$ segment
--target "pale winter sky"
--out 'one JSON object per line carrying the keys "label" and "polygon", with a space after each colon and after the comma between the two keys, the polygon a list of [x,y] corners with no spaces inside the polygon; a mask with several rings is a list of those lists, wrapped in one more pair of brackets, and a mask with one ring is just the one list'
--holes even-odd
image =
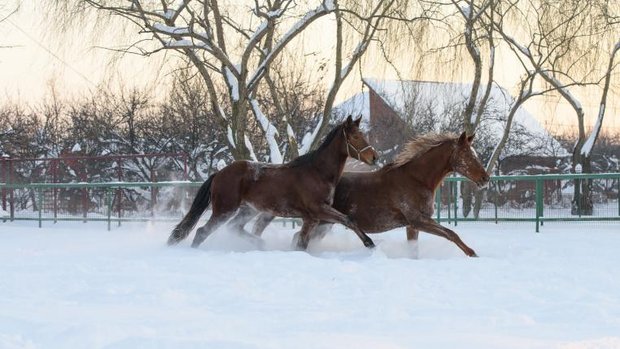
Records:
{"label": "pale winter sky", "polygon": [[[0,93],[4,100],[18,101],[26,103],[35,103],[43,98],[52,82],[64,95],[81,95],[87,90],[94,90],[107,77],[113,76],[128,86],[132,85],[156,87],[166,81],[165,76],[171,72],[170,65],[162,64],[166,57],[161,53],[149,58],[127,55],[111,70],[108,65],[111,55],[108,51],[94,46],[92,40],[78,31],[65,35],[49,32],[51,26],[45,25],[45,15],[37,8],[35,0],[11,0],[0,6],[0,19],[4,17],[20,3],[22,3],[18,12],[0,24],[0,48],[0,65]],[[547,97],[527,102],[526,108],[552,131],[575,125],[574,112],[557,97]],[[620,97],[616,93],[611,95],[603,128],[613,132],[620,132]],[[378,66],[375,59],[367,59],[363,70],[365,75],[369,77],[394,79],[396,75],[389,68]],[[496,70],[497,80],[510,91],[514,85],[516,76],[515,69],[510,69],[510,63],[505,63]],[[600,92],[587,99],[582,99],[587,112],[588,124],[592,124],[597,112]],[[360,90],[361,85],[358,74],[349,77],[348,84],[338,96],[341,100]],[[119,39],[102,32],[98,39],[98,45],[108,47],[119,46]],[[410,59],[412,55],[404,51],[402,57],[395,62],[407,75],[413,65],[405,60]],[[301,45],[320,45],[325,40],[311,40],[305,39]],[[611,86],[620,86],[620,74],[616,74]],[[437,76],[425,75],[420,77],[426,80],[438,80]],[[313,30],[325,30],[325,25],[314,25]],[[462,72],[463,78],[467,79],[471,76],[469,72]],[[159,77],[154,84],[152,76]]]}

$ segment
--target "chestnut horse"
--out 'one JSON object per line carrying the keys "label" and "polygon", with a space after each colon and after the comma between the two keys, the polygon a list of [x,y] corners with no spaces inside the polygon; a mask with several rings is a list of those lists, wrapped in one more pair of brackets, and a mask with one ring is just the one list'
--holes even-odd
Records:
{"label": "chestnut horse", "polygon": [[[345,214],[367,233],[380,233],[400,227],[407,226],[407,240],[417,240],[420,230],[443,237],[455,243],[467,256],[476,257],[475,251],[466,245],[455,232],[435,222],[433,218],[435,191],[446,176],[452,172],[456,172],[468,178],[479,186],[485,186],[490,179],[471,145],[474,135],[467,137],[464,132],[459,138],[455,135],[441,135],[429,134],[410,141],[392,163],[375,172],[354,172],[344,173],[336,189],[334,207]],[[258,219],[254,228],[254,234],[260,236],[273,217],[263,213]],[[331,228],[331,224],[323,221],[311,238],[321,238]]]}
{"label": "chestnut horse", "polygon": [[[358,159],[369,164],[374,164],[377,154],[367,142],[359,129],[360,119],[353,121],[350,115],[346,121],[333,129],[326,137],[317,150],[297,158],[286,164],[278,165],[244,161],[236,161],[209,177],[200,188],[189,211],[172,232],[168,241],[169,246],[175,244],[187,237],[207,207],[212,203],[212,215],[206,224],[197,231],[191,247],[197,247],[214,231],[222,224],[234,216],[240,206],[272,215],[288,217],[301,217],[304,221],[297,248],[306,249],[311,233],[321,221],[343,224],[355,231],[366,247],[374,247],[373,241],[352,222],[349,218],[332,207],[335,188],[342,174],[346,159],[352,154]],[[229,225],[241,235],[257,236],[246,233],[242,228],[246,216],[242,211]]]}

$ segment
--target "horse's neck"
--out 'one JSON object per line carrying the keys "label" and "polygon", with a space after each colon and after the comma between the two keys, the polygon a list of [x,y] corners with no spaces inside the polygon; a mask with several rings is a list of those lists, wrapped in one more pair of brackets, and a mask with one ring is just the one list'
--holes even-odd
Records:
{"label": "horse's neck", "polygon": [[407,175],[412,177],[417,181],[425,185],[430,190],[434,192],[445,177],[447,175],[451,172],[449,160],[452,153],[451,144],[445,143],[427,151],[427,152],[414,159],[400,168],[407,173]]}
{"label": "horse's neck", "polygon": [[336,181],[341,177],[346,161],[347,157],[348,156],[341,151],[343,139],[343,136],[336,136],[327,146],[319,150],[315,158],[314,165],[323,176],[329,180]]}

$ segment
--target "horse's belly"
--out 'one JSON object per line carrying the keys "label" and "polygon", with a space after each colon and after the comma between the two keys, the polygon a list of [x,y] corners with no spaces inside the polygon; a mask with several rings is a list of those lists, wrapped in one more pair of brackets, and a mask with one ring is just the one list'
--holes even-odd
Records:
{"label": "horse's belly", "polygon": [[388,205],[382,205],[378,202],[375,204],[369,204],[365,202],[358,205],[351,203],[337,207],[341,212],[349,216],[364,232],[371,233],[379,233],[401,227],[407,224],[405,219],[399,211],[387,209]]}
{"label": "horse's belly", "polygon": [[360,219],[354,219],[360,228],[367,233],[379,233],[387,231],[401,227],[407,225],[407,223],[399,217],[396,217],[392,215],[384,215],[378,214],[371,217],[366,216]]}
{"label": "horse's belly", "polygon": [[286,200],[280,200],[268,200],[252,201],[248,201],[245,203],[252,207],[256,210],[261,212],[268,213],[274,216],[285,217],[302,217],[302,212],[296,205],[291,203]]}

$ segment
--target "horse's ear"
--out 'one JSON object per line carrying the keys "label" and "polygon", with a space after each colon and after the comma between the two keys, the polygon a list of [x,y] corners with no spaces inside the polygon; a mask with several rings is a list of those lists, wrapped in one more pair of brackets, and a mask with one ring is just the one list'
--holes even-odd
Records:
{"label": "horse's ear", "polygon": [[460,136],[458,142],[459,144],[463,145],[467,141],[467,137],[466,132],[463,132]]}
{"label": "horse's ear", "polygon": [[473,140],[475,136],[475,134],[474,132],[471,136],[467,137],[468,144],[469,142],[470,144]]}
{"label": "horse's ear", "polygon": [[347,126],[352,124],[353,120],[352,122],[352,115],[349,115],[346,120],[345,123]]}
{"label": "horse's ear", "polygon": [[360,125],[360,123],[362,118],[361,116],[355,120],[354,123],[358,128]]}

